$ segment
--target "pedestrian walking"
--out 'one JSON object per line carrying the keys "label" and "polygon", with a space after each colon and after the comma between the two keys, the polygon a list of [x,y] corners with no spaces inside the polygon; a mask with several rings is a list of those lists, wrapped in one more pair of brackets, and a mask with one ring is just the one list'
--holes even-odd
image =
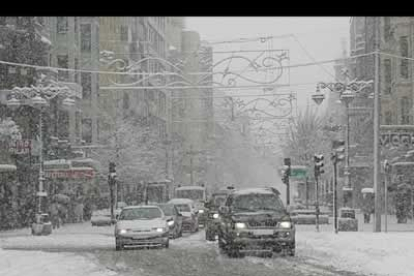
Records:
{"label": "pedestrian walking", "polygon": [[49,210],[51,218],[52,225],[53,229],[59,228],[60,227],[59,214],[58,205],[56,201],[50,205],[50,206]]}
{"label": "pedestrian walking", "polygon": [[75,218],[76,222],[83,222],[84,220],[84,204],[82,203],[78,203],[75,208]]}

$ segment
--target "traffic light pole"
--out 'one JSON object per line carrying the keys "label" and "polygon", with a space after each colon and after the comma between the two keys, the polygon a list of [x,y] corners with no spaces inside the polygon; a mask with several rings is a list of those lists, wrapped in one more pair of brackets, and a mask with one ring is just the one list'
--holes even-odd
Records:
{"label": "traffic light pole", "polygon": [[286,198],[287,206],[291,205],[290,204],[290,183],[289,176],[287,177],[286,188]]}
{"label": "traffic light pole", "polygon": [[318,233],[319,231],[319,178],[318,174],[315,174],[316,190],[316,229]]}
{"label": "traffic light pole", "polygon": [[333,163],[334,165],[334,191],[333,196],[334,214],[334,228],[336,235],[338,232],[338,217],[337,198],[337,161],[336,159],[337,157],[335,152]]}

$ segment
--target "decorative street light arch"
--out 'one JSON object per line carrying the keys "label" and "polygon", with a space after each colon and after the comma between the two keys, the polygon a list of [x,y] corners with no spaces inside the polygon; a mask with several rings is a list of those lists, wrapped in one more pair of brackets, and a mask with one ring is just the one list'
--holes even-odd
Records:
{"label": "decorative street light arch", "polygon": [[39,183],[37,195],[39,197],[38,204],[38,212],[42,213],[42,197],[47,196],[43,185],[45,180],[43,166],[43,112],[45,108],[49,106],[49,101],[55,98],[60,98],[65,109],[69,109],[75,106],[76,102],[73,98],[76,97],[76,93],[66,86],[62,86],[50,84],[46,86],[41,85],[26,87],[15,87],[10,92],[9,98],[6,103],[8,107],[14,110],[23,105],[30,105],[39,110],[39,138],[40,142],[39,165]]}

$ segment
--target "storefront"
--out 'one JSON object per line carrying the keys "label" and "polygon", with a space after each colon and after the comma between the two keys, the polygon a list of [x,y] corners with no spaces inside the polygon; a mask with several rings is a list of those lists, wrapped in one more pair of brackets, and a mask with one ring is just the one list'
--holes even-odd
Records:
{"label": "storefront", "polygon": [[[63,159],[59,160],[55,160],[45,161],[44,166],[45,177],[46,179],[45,186],[48,193],[48,203],[49,207],[53,203],[59,203],[62,208],[67,223],[68,222],[74,222],[87,219],[100,196],[98,187],[97,166],[97,161],[90,159],[80,159],[68,160]],[[56,195],[65,196],[69,199],[66,203],[58,202]]]}

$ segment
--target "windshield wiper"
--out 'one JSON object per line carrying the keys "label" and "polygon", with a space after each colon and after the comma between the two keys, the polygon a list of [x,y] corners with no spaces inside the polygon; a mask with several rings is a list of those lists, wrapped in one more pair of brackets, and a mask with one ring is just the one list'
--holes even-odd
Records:
{"label": "windshield wiper", "polygon": [[256,212],[256,210],[247,208],[243,208],[238,207],[234,208],[238,211],[245,211],[252,212]]}
{"label": "windshield wiper", "polygon": [[268,211],[266,210],[274,211],[283,212],[284,210],[276,208],[272,208],[264,207],[259,209],[260,210],[265,210]]}

